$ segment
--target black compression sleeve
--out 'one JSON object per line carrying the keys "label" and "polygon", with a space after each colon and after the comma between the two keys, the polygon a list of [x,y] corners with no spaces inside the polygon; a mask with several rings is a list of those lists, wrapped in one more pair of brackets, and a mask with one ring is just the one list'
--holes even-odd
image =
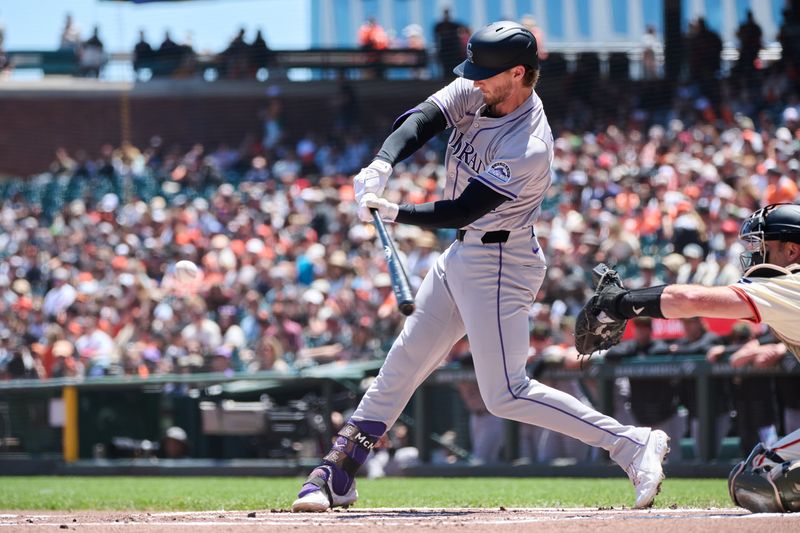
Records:
{"label": "black compression sleeve", "polygon": [[653,287],[631,290],[623,294],[617,299],[615,313],[625,318],[634,318],[639,316],[659,318],[665,318],[661,310],[661,296],[666,286],[665,284]]}
{"label": "black compression sleeve", "polygon": [[460,196],[453,200],[443,200],[421,204],[406,204],[400,205],[396,221],[402,223],[435,228],[461,228],[473,222],[501,205],[508,197],[502,195],[484,185],[477,180],[472,180]]}
{"label": "black compression sleeve", "polygon": [[399,117],[402,121],[384,142],[376,157],[386,161],[393,165],[411,155],[435,135],[443,131],[447,126],[446,118],[440,109],[433,103],[426,101],[418,105],[409,115]]}

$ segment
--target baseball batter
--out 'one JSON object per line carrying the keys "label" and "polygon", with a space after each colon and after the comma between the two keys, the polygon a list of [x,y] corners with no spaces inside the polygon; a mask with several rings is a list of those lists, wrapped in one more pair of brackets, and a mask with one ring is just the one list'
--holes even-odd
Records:
{"label": "baseball batter", "polygon": [[[528,351],[529,311],[545,275],[546,261],[535,236],[534,225],[550,180],[550,166],[553,156],[553,137],[539,97],[533,89],[539,74],[536,39],[526,28],[514,22],[500,21],[478,30],[468,42],[467,60],[453,70],[460,77],[399,118],[373,162],[353,178],[360,219],[371,222],[370,208],[377,209],[384,220],[440,228],[458,228],[457,237],[424,278],[416,297],[417,311],[409,317],[389,352],[381,370],[320,466],[313,470],[292,507],[293,511],[323,511],[335,506],[348,506],[357,500],[354,475],[374,445],[397,418],[416,388],[441,362],[455,342],[468,335],[480,392],[490,414],[557,431],[603,449],[627,472],[636,489],[635,507],[651,506],[663,479],[662,462],[669,449],[666,433],[625,425],[588,407],[570,395],[529,379],[524,369]],[[425,204],[399,206],[379,197],[395,163],[404,159],[445,128],[452,128],[446,152],[446,199]]]}
{"label": "baseball batter", "polygon": [[[744,276],[735,284],[723,287],[674,284],[631,290],[608,284],[596,293],[583,309],[593,309],[605,324],[640,316],[665,318],[714,317],[744,319],[768,325],[782,344],[771,345],[763,355],[776,362],[788,351],[800,360],[800,206],[792,204],[772,204],[758,210],[743,222],[739,235],[746,247],[741,259]],[[729,478],[729,490],[734,503],[755,512],[800,512],[800,428],[769,446],[758,444],[750,455],[733,470]]]}

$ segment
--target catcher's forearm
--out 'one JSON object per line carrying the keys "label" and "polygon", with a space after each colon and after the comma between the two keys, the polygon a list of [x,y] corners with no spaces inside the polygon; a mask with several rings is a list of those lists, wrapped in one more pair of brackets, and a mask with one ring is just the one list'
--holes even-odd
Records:
{"label": "catcher's forearm", "polygon": [[741,284],[737,283],[733,285],[712,287],[693,284],[681,284],[669,285],[664,292],[661,299],[661,310],[665,317],[672,318],[681,318],[698,316],[703,317],[755,319],[757,315],[752,301]]}

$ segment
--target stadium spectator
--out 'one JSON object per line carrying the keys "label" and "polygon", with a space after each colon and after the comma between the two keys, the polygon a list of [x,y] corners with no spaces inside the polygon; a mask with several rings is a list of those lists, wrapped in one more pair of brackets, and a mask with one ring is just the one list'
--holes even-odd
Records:
{"label": "stadium spectator", "polygon": [[42,309],[45,315],[50,318],[54,318],[68,309],[75,301],[77,297],[77,292],[73,286],[68,283],[70,275],[66,268],[62,267],[57,267],[52,274],[52,288],[45,294]]}
{"label": "stadium spectator", "polygon": [[[753,376],[746,379],[732,378],[732,388],[733,406],[736,411],[736,427],[740,442],[740,453],[745,454],[758,442],[774,442],[777,438],[778,415],[775,404],[776,395],[774,378]],[[773,333],[762,331],[745,323],[741,323],[735,326],[723,344],[713,346],[707,353],[708,360],[712,362],[725,359],[734,367],[742,367],[750,365],[761,367],[773,365],[783,357],[785,350],[780,350]]]}
{"label": "stadium spectator", "polygon": [[368,477],[377,478],[387,475],[402,475],[403,469],[420,465],[419,450],[410,444],[408,426],[397,421],[385,436],[385,441],[365,465]]}
{"label": "stadium spectator", "polygon": [[739,57],[733,69],[733,74],[740,78],[745,87],[752,88],[756,80],[755,73],[758,67],[757,62],[762,45],[762,31],[760,26],[755,22],[752,11],[748,9],[745,19],[737,30],[736,36],[739,40]]}
{"label": "stadium spectator", "polygon": [[800,14],[795,7],[788,6],[781,11],[782,17],[782,23],[777,36],[777,39],[781,46],[782,52],[779,65],[782,70],[790,71],[797,68],[800,57]]}
{"label": "stadium spectator", "polygon": [[535,37],[537,45],[537,56],[540,61],[544,61],[548,58],[549,54],[547,50],[544,32],[542,28],[531,14],[526,14],[521,17],[520,23],[528,29]]}
{"label": "stadium spectator", "polygon": [[9,379],[36,379],[44,374],[39,363],[27,348],[18,348],[11,351],[10,355],[5,363],[5,372]]}
{"label": "stadium spectator", "polygon": [[[358,46],[363,50],[375,52],[387,49],[389,46],[389,38],[384,28],[373,17],[369,17],[358,29],[357,40]],[[382,79],[385,68],[381,65],[381,55],[372,53],[366,62],[375,66],[364,70],[364,77],[368,79]]]}
{"label": "stadium spectator", "polygon": [[264,68],[266,69],[271,66],[271,53],[261,29],[258,29],[252,42],[248,46],[248,63],[251,70],[251,77],[260,69]]}
{"label": "stadium spectator", "polygon": [[[678,356],[682,355],[693,356],[700,354],[706,354],[721,341],[719,335],[709,331],[703,319],[698,317],[681,319],[684,332],[683,336],[668,343],[668,353]],[[727,435],[731,426],[730,414],[732,407],[729,384],[725,381],[717,381],[713,383],[712,406],[714,425],[715,444],[712,451],[717,455],[721,448],[722,441]],[[680,390],[681,404],[688,410],[689,433],[694,440],[695,446],[695,457],[699,457],[699,422],[697,408],[696,383],[695,379],[683,379],[680,384]]]}
{"label": "stadium spectator", "polygon": [[4,43],[5,35],[5,26],[1,17],[0,20],[0,80],[11,70],[11,65],[7,55],[5,51]]}
{"label": "stadium spectator", "polygon": [[288,373],[290,368],[284,357],[284,350],[281,344],[277,339],[267,336],[263,336],[258,342],[253,357],[248,366],[248,370],[252,372],[261,371],[270,371],[284,373]]}
{"label": "stadium spectator", "polygon": [[109,334],[101,327],[99,314],[89,312],[80,318],[78,323],[80,335],[75,342],[75,350],[87,368],[87,375],[98,376],[107,374],[114,360],[117,352],[115,343]]}
{"label": "stadium spectator", "polygon": [[205,301],[201,298],[194,298],[189,304],[189,310],[191,322],[185,326],[181,332],[181,335],[186,342],[193,341],[197,343],[204,353],[214,353],[222,344],[222,337],[219,325],[208,317],[206,313],[207,305]]}
{"label": "stadium spectator", "polygon": [[[402,48],[407,48],[415,50],[425,50],[427,47],[423,29],[419,24],[410,24],[402,29],[402,39],[397,43],[397,47]],[[412,78],[417,79],[426,79],[430,76],[428,70],[424,68],[416,68],[411,73]]]}
{"label": "stadium spectator", "polygon": [[[679,442],[685,432],[685,420],[680,416],[678,411],[680,392],[679,381],[675,379],[658,380],[642,378],[629,378],[630,388],[630,409],[636,423],[665,431],[674,442]],[[668,347],[663,341],[653,340],[652,318],[643,318],[633,319],[634,338],[616,345],[606,352],[605,357],[607,361],[618,361],[628,358],[645,359],[650,356],[668,354]]]}
{"label": "stadium spectator", "polygon": [[767,205],[771,203],[794,203],[798,196],[798,186],[796,181],[785,176],[778,165],[774,161],[769,161],[765,164],[766,168],[767,185],[761,205]]}
{"label": "stadium spectator", "polygon": [[271,98],[268,103],[266,108],[262,111],[261,116],[263,123],[263,134],[261,143],[264,148],[268,150],[275,150],[282,139],[283,133],[282,105],[280,99],[276,98]]}
{"label": "stadium spectator", "polygon": [[[545,361],[543,355],[544,351],[552,344],[552,333],[549,324],[549,309],[542,305],[539,309],[544,311],[547,322],[543,322],[534,317],[529,339],[529,353],[525,371],[531,379],[538,379],[545,366]],[[519,459],[527,464],[539,461],[540,440],[543,432],[548,431],[540,427],[527,424],[519,424]]]}
{"label": "stadium spectator", "polygon": [[79,52],[79,64],[80,74],[85,77],[99,77],[100,71],[107,61],[103,44],[99,37],[99,28],[95,25],[91,37],[82,43]]}
{"label": "stadium spectator", "polygon": [[60,44],[59,49],[67,51],[72,51],[77,54],[80,48],[82,41],[80,29],[70,13],[65,14],[65,20],[60,39]]}
{"label": "stadium spectator", "polygon": [[643,256],[639,258],[637,266],[638,266],[639,274],[631,279],[627,284],[631,289],[649,287],[659,285],[665,283],[656,272],[656,260],[651,256]]}
{"label": "stadium spectator", "polygon": [[663,53],[663,45],[661,40],[657,35],[655,26],[651,25],[647,25],[645,32],[642,38],[642,67],[644,80],[652,80],[658,78],[658,59]]}
{"label": "stadium spectator", "polygon": [[11,72],[12,66],[7,54],[6,54],[4,49],[0,45],[0,79],[4,79],[8,77],[9,73]]}
{"label": "stadium spectator", "polygon": [[464,25],[451,19],[450,8],[445,8],[442,15],[442,19],[435,24],[433,30],[435,41],[438,60],[441,66],[441,77],[445,79],[450,79],[454,77],[453,69],[466,58],[466,53],[465,44],[462,37],[462,31]]}
{"label": "stadium spectator", "polygon": [[248,45],[245,41],[245,28],[240,28],[225,50],[219,54],[220,65],[219,69],[220,77],[227,79],[243,79],[247,77],[249,72],[250,55]]}
{"label": "stadium spectator", "polygon": [[[539,440],[537,444],[537,460],[541,462],[548,462],[559,459],[567,459],[579,461],[587,460],[594,453],[591,447],[577,440],[550,430],[540,428]],[[574,331],[575,321],[574,316],[565,316],[560,318],[557,331],[558,335],[548,346],[543,348],[541,352],[542,361],[548,365],[569,369],[578,369],[581,365],[575,345]],[[566,380],[547,380],[542,382],[549,386],[568,393],[586,405],[592,405],[578,379],[568,379]]]}
{"label": "stadium spectator", "polygon": [[166,29],[164,38],[158,49],[154,53],[152,73],[154,77],[159,76],[167,76],[171,75],[179,68],[182,58],[182,51],[179,45],[171,37],[170,31]]}
{"label": "stadium spectator", "polygon": [[[469,434],[471,450],[470,460],[475,464],[494,463],[498,461],[505,442],[504,420],[492,414],[488,411],[479,391],[478,384],[474,377],[457,382],[456,387],[460,398],[469,414]],[[448,357],[453,360],[458,362],[460,368],[474,370],[474,365],[470,351],[468,338],[464,337],[454,345]]]}
{"label": "stadium spectator", "polygon": [[197,58],[193,46],[193,35],[191,31],[187,31],[182,42],[177,47],[177,67],[172,76],[179,78],[191,78],[203,74],[197,70]]}
{"label": "stadium spectator", "polygon": [[687,49],[690,80],[697,85],[700,94],[716,103],[718,95],[716,77],[720,70],[721,64],[722,41],[718,34],[706,26],[705,18],[699,17],[690,27],[687,38],[688,44]]}
{"label": "stadium spectator", "polygon": [[385,30],[377,21],[374,17],[369,17],[359,28],[357,38],[357,43],[362,49],[369,50],[382,50],[388,48],[389,44],[389,40]]}
{"label": "stadium spectator", "polygon": [[74,347],[70,341],[63,339],[56,341],[52,347],[52,353],[55,358],[50,376],[55,378],[68,377],[81,377],[85,375],[85,369],[79,359],[74,356]]}
{"label": "stadium spectator", "polygon": [[152,68],[152,62],[154,58],[154,53],[153,49],[146,39],[145,32],[142,28],[139,31],[139,39],[134,47],[133,54],[133,65],[134,71],[138,74],[143,68]]}
{"label": "stadium spectator", "polygon": [[177,459],[184,458],[189,456],[189,446],[187,434],[183,428],[176,426],[171,426],[166,431],[164,435],[160,440],[157,455],[159,458],[170,459]]}

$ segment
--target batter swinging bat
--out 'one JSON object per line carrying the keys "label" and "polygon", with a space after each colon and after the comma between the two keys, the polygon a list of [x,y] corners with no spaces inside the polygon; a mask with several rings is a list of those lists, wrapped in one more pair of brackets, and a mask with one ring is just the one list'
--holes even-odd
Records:
{"label": "batter swinging bat", "polygon": [[398,303],[399,309],[402,314],[408,316],[414,312],[415,308],[414,298],[409,283],[408,277],[398,255],[394,244],[386,229],[384,224],[377,210],[371,209],[374,224],[378,232],[384,251],[392,284],[392,288]]}

